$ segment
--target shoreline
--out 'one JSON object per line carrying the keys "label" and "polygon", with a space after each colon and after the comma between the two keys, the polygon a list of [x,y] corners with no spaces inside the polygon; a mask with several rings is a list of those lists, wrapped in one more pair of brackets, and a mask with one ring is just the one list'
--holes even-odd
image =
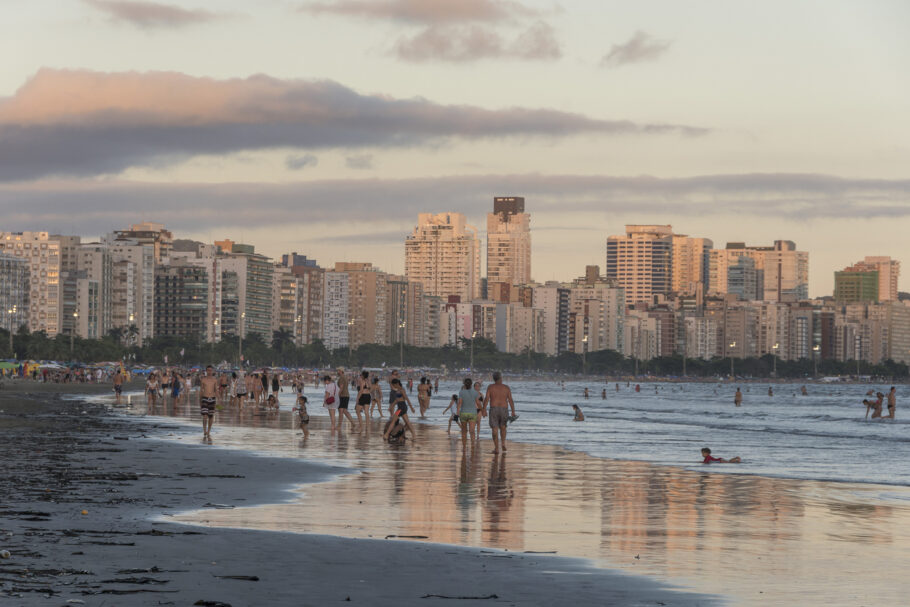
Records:
{"label": "shoreline", "polygon": [[[581,559],[412,542],[352,539],[323,535],[197,527],[151,519],[154,514],[195,508],[242,505],[254,494],[256,503],[270,503],[290,496],[288,485],[323,481],[346,470],[317,464],[148,438],[148,434],[183,430],[174,424],[117,419],[98,403],[63,401],[60,395],[32,389],[28,393],[5,390],[0,395],[0,429],[6,436],[16,474],[4,479],[9,500],[4,506],[2,545],[13,557],[0,561],[0,592],[20,605],[57,605],[71,598],[91,604],[145,605],[154,600],[184,604],[201,599],[234,605],[322,604],[346,599],[372,605],[421,603],[423,595],[462,596],[498,596],[493,602],[550,605],[566,600],[586,604],[620,601],[624,604],[717,604],[717,598],[677,591],[647,578],[602,570]],[[104,394],[110,387],[96,386],[79,391]],[[42,437],[39,441],[25,439],[25,428]],[[479,598],[466,604],[489,604],[491,599]],[[566,585],[565,576],[584,581]],[[216,576],[249,576],[257,581]]]}
{"label": "shoreline", "polygon": [[[537,443],[510,443],[508,464],[496,463],[486,451],[490,439],[483,439],[478,453],[461,456],[460,439],[437,440],[445,431],[434,425],[417,423],[418,441],[405,449],[387,449],[355,434],[330,440],[319,416],[311,417],[311,438],[306,443],[293,430],[290,416],[251,413],[239,419],[226,415],[216,427],[216,442],[242,441],[238,448],[281,453],[286,457],[335,462],[341,460],[366,472],[303,488],[296,502],[185,515],[182,521],[215,527],[271,528],[276,519],[299,527],[301,532],[365,538],[391,534],[428,536],[424,542],[518,551],[531,550],[585,558],[600,565],[723,597],[735,604],[764,604],[767,600],[806,602],[807,587],[833,604],[893,603],[900,589],[886,573],[860,565],[878,559],[907,564],[909,555],[899,549],[908,539],[910,491],[899,486],[791,479],[738,473],[717,473],[638,461],[608,459]],[[345,526],[324,518],[324,512],[344,508],[357,521],[379,521]],[[843,554],[843,560],[825,564],[827,554]],[[724,566],[718,570],[715,554],[725,553]],[[812,577],[812,583],[796,576],[798,570]],[[535,456],[543,465],[526,465]]]}

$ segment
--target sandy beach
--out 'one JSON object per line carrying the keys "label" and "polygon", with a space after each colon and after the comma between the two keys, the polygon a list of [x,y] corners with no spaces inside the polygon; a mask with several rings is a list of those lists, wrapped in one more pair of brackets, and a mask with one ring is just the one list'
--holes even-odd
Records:
{"label": "sandy beach", "polygon": [[[366,476],[338,466],[312,458],[262,457],[245,451],[201,444],[182,423],[113,415],[105,404],[63,399],[63,393],[109,393],[109,387],[8,382],[0,395],[0,436],[6,452],[0,524],[0,550],[8,550],[11,558],[0,560],[0,594],[9,605],[321,605],[347,601],[368,605],[421,604],[458,599],[458,605],[557,605],[561,604],[716,605],[716,598],[677,590],[648,578],[594,567],[590,562],[521,550],[510,539],[502,549],[468,548],[433,531],[432,541],[410,541],[407,531],[428,528],[418,520],[402,520],[397,527],[376,524],[377,534],[336,533],[337,527],[357,528],[368,518],[355,492],[342,502],[325,503],[320,521],[337,521],[308,528],[293,520],[272,520],[272,531],[167,523],[174,513],[196,510],[206,515],[259,511],[251,505],[299,501],[287,488],[304,483],[323,488]],[[487,522],[492,536],[518,538],[509,517],[499,518],[511,497],[489,498],[505,501]],[[381,464],[392,471],[423,452],[402,450],[399,465]],[[216,425],[216,440],[224,440],[233,430]],[[254,426],[271,432],[269,420],[256,418]],[[385,457],[389,456],[378,444],[374,449]],[[280,414],[273,423],[290,421]]]}

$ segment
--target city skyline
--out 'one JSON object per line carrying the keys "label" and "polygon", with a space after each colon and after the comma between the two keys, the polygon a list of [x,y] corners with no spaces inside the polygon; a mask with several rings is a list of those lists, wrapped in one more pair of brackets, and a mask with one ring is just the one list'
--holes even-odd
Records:
{"label": "city skyline", "polygon": [[603,238],[629,224],[668,224],[721,244],[727,239],[755,243],[791,239],[813,255],[811,297],[833,291],[833,270],[869,254],[908,259],[910,248],[902,232],[910,214],[908,86],[910,50],[900,27],[910,16],[906,3],[798,3],[726,4],[634,6],[581,0],[558,7],[543,0],[316,2],[209,0],[169,2],[15,0],[6,4],[0,36],[11,60],[0,79],[0,199],[5,229],[100,235],[137,219],[160,221],[204,242],[230,232],[274,258],[293,247],[330,262],[370,260],[394,273],[405,271],[397,245],[417,212],[460,211],[481,228],[490,195],[518,193],[534,203],[535,280],[561,279],[566,270],[602,258]]}

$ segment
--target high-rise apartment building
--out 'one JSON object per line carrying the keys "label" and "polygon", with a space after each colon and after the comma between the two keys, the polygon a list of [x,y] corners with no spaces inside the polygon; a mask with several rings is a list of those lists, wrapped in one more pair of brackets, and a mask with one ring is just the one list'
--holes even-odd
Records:
{"label": "high-rise apartment building", "polygon": [[302,305],[297,315],[301,316],[299,327],[295,327],[295,332],[299,330],[299,344],[309,344],[318,339],[323,339],[324,301],[324,270],[317,265],[316,261],[295,253],[282,255],[282,265],[289,267],[292,273],[299,279],[303,292],[300,296]]}
{"label": "high-rise apartment building", "polygon": [[346,262],[336,262],[335,273],[346,273],[348,277],[349,302],[348,315],[350,324],[349,331],[350,344],[355,348],[363,344],[378,344],[387,345],[389,341],[388,312],[388,274],[373,267],[371,263]]}
{"label": "high-rise apartment building", "polygon": [[26,258],[0,253],[0,319],[2,319],[2,326],[13,332],[17,331],[20,326],[28,323],[29,315],[29,295],[30,265]]}
{"label": "high-rise apartment building", "polygon": [[230,253],[221,251],[221,270],[237,274],[239,317],[239,330],[242,336],[252,333],[257,333],[269,344],[272,338],[272,322],[274,285],[273,280],[274,267],[272,261],[266,257],[255,253],[251,245],[234,244]]}
{"label": "high-rise apartment building", "polygon": [[[807,252],[796,250],[796,245],[792,241],[778,240],[770,247],[747,246],[741,242],[731,242],[726,244],[726,249],[711,251],[709,265],[709,289],[712,294],[723,295],[730,292],[729,274],[731,266],[739,266],[743,272],[749,272],[747,268],[740,263],[739,257],[748,257],[754,261],[756,280],[759,286],[755,299],[767,301],[790,302],[808,299],[809,258]],[[743,291],[747,293],[751,290],[746,286]]]}
{"label": "high-rise apartment building", "polygon": [[350,319],[349,315],[350,303],[350,287],[349,276],[346,272],[325,271],[324,276],[324,291],[323,338],[326,347],[331,350],[348,347],[350,343]]}
{"label": "high-rise apartment building", "polygon": [[510,285],[530,284],[531,280],[531,250],[530,215],[525,212],[525,201],[523,197],[495,197],[493,213],[487,213],[487,277],[488,285],[499,283]]}
{"label": "high-rise apartment building", "polygon": [[876,299],[881,302],[898,300],[898,280],[900,272],[900,262],[885,256],[866,256],[864,260],[844,269],[843,273],[856,272],[878,272],[878,291]]}
{"label": "high-rise apartment building", "polygon": [[155,251],[153,245],[116,238],[116,233],[102,239],[110,252],[113,268],[113,277],[111,311],[111,322],[113,327],[123,328],[128,331],[133,326],[138,333],[129,335],[131,342],[141,346],[154,335],[154,325]]}
{"label": "high-rise apartment building", "polygon": [[607,241],[606,268],[606,277],[624,290],[627,304],[651,301],[654,295],[670,293],[672,286],[672,267],[673,237],[671,225],[626,225],[626,234],[610,236]]}
{"label": "high-rise apartment building", "polygon": [[706,286],[709,278],[709,253],[713,247],[713,241],[709,239],[692,237],[673,234],[672,239],[672,248],[671,291],[684,295],[705,294],[707,290]]}
{"label": "high-rise apartment building", "polygon": [[480,296],[480,245],[476,229],[466,223],[465,215],[458,213],[448,212],[437,214],[421,213],[413,233],[407,237],[405,244],[405,269],[407,281],[420,282],[426,294],[446,298],[455,294],[465,301],[469,301]]}
{"label": "high-rise apartment building", "polygon": [[155,276],[155,327],[156,335],[190,338],[205,341],[209,333],[210,318],[208,312],[209,273],[206,267],[180,259],[158,267]]}
{"label": "high-rise apartment building", "polygon": [[847,270],[834,273],[834,299],[840,303],[859,303],[863,302],[872,303],[879,301],[880,289],[878,271],[866,271]]}
{"label": "high-rise apartment building", "polygon": [[60,318],[61,291],[60,286],[60,245],[46,232],[0,232],[0,252],[26,260],[29,266],[29,295],[28,326],[30,331],[45,331],[48,336],[53,337],[61,331]]}
{"label": "high-rise apartment building", "polygon": [[115,231],[112,236],[114,240],[127,241],[149,245],[153,247],[156,264],[163,264],[167,262],[173,243],[173,234],[161,224],[150,222],[144,222],[130,225],[128,229]]}
{"label": "high-rise apartment building", "polygon": [[110,252],[105,244],[98,243],[87,243],[79,246],[77,253],[77,269],[75,275],[76,304],[75,309],[75,334],[83,338],[98,339],[106,335],[112,327],[112,305],[113,267]]}

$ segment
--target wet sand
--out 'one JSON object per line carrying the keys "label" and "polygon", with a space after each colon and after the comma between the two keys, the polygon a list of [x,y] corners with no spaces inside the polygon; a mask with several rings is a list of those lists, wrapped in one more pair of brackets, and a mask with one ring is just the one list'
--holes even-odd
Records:
{"label": "wet sand", "polygon": [[[342,452],[319,463],[312,458],[264,457],[229,447],[228,435],[250,432],[297,445],[298,439],[269,427],[290,421],[287,415],[269,416],[249,412],[236,420],[252,427],[225,428],[229,414],[220,415],[213,445],[204,443],[177,420],[111,415],[109,406],[96,401],[64,400],[59,386],[23,383],[0,392],[0,441],[4,446],[4,473],[0,479],[0,549],[10,550],[11,558],[0,560],[0,596],[4,605],[217,605],[221,606],[320,605],[342,602],[376,605],[429,604],[454,597],[459,605],[557,605],[561,604],[682,605],[716,605],[711,597],[674,591],[647,578],[596,569],[581,560],[418,542],[319,535],[273,518],[270,525],[281,532],[194,526],[169,522],[174,513],[196,509],[207,514],[260,511],[242,506],[297,499],[286,489],[294,483],[313,483],[306,487],[328,487],[360,476],[330,465]],[[340,526],[359,517],[357,495],[322,514]],[[78,392],[109,394],[106,386],[76,386]],[[177,413],[195,421],[194,407],[179,407]]]}
{"label": "wet sand", "polygon": [[[511,443],[506,455],[492,455],[489,439],[463,449],[459,438],[428,425],[416,424],[418,440],[403,447],[383,445],[376,420],[365,434],[329,435],[325,418],[311,405],[311,438],[302,439],[289,412],[270,413],[254,410],[220,412],[215,428],[215,444],[358,469],[331,481],[300,487],[294,502],[228,510],[203,510],[173,518],[205,526],[279,530],[360,538],[406,537],[422,541],[523,552],[530,551],[589,558],[604,566],[650,576],[702,592],[722,595],[739,605],[783,604],[888,605],[902,604],[910,587],[898,573],[910,565],[910,489],[903,487],[806,481],[692,471],[638,462],[606,460],[547,446]],[[155,413],[195,420],[193,412],[169,406]]]}

